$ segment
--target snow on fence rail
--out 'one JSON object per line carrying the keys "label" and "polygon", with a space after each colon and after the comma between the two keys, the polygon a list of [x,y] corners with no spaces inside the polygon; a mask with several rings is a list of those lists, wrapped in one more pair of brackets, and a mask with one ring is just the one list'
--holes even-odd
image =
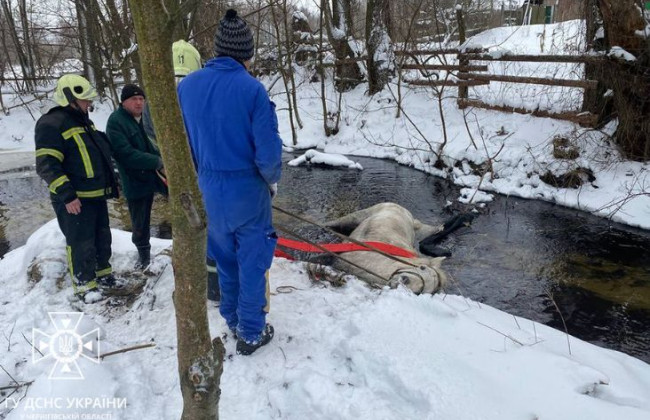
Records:
{"label": "snow on fence rail", "polygon": [[[585,112],[561,110],[557,111],[540,109],[539,106],[534,109],[508,104],[485,103],[480,97],[469,99],[466,92],[461,91],[461,88],[488,85],[492,82],[519,84],[530,84],[546,86],[579,88],[584,90],[597,88],[598,82],[594,80],[574,78],[574,79],[555,77],[539,77],[491,73],[483,74],[476,73],[489,71],[488,65],[475,63],[475,61],[490,61],[530,63],[576,63],[580,64],[597,62],[603,58],[591,55],[526,55],[506,54],[496,55],[484,54],[485,50],[473,49],[469,53],[465,50],[453,49],[399,51],[398,55],[407,56],[424,63],[402,63],[399,67],[401,71],[416,70],[437,70],[449,72],[443,77],[438,76],[434,81],[429,78],[416,79],[406,76],[402,79],[411,86],[459,87],[458,106],[462,109],[469,107],[474,107],[506,112],[526,114],[571,121],[586,126],[594,126],[597,122],[598,116]],[[455,55],[458,64],[424,64],[432,58],[445,63],[444,55]],[[426,58],[417,59],[422,56]]]}
{"label": "snow on fence rail", "polygon": [[[459,95],[458,104],[459,108],[474,107],[506,112],[511,112],[571,121],[584,126],[595,126],[598,120],[598,116],[587,112],[571,111],[555,112],[551,110],[536,109],[532,110],[525,107],[487,103],[479,99],[469,100],[467,96]],[[495,74],[479,74],[467,72],[459,72],[457,76],[461,80],[472,81],[503,82],[508,83],[580,88],[585,90],[596,89],[599,81],[584,79],[569,79],[554,77],[541,77]],[[591,55],[527,55],[505,54],[496,55],[484,54],[472,54],[460,53],[459,60],[468,63],[475,61],[490,61],[534,63],[594,63],[603,58]]]}

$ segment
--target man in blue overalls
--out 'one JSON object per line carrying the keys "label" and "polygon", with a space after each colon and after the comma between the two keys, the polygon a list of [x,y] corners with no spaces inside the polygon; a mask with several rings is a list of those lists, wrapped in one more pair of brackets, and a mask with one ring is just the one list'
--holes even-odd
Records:
{"label": "man in blue overalls", "polygon": [[269,301],[267,271],[271,265],[277,237],[272,225],[271,198],[275,195],[281,172],[282,141],[278,134],[278,123],[274,107],[263,85],[247,72],[254,50],[252,33],[244,20],[233,10],[229,10],[221,21],[215,37],[215,51],[217,56],[208,62],[204,68],[188,75],[179,83],[178,90],[183,117],[197,169],[199,182],[208,215],[208,257],[217,260],[221,293],[220,312],[237,338],[237,354],[249,355],[273,338],[273,327],[265,322]]}

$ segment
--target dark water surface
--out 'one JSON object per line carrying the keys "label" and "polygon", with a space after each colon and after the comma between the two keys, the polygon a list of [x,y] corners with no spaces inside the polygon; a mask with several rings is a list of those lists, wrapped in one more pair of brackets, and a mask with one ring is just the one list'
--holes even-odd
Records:
{"label": "dark water surface", "polygon": [[[453,255],[442,264],[456,282],[448,292],[457,293],[516,315],[521,316],[564,330],[562,317],[570,334],[598,345],[621,351],[650,362],[650,232],[610,223],[605,219],[548,203],[495,195],[493,202],[487,204],[470,227],[456,232],[442,243]],[[321,168],[285,167],[276,205],[318,221],[331,220],[352,211],[386,201],[393,201],[407,208],[421,221],[436,224],[467,208],[458,203],[459,189],[445,181],[390,161],[362,158],[352,158],[364,167],[364,171]],[[287,216],[275,217],[278,224],[296,225]],[[300,224],[298,229],[303,234],[314,229]]]}
{"label": "dark water surface", "polygon": [[[570,334],[598,345],[621,351],[650,363],[650,232],[610,223],[604,219],[548,203],[496,196],[494,201],[486,205],[471,227],[458,231],[442,243],[453,255],[442,264],[455,281],[449,290],[516,315],[521,316],[564,330],[562,317]],[[458,188],[442,180],[393,162],[366,158],[353,158],[364,166],[364,171],[325,168],[285,167],[276,206],[321,222],[385,201],[395,202],[409,209],[418,219],[431,224],[439,223],[465,208],[458,204]],[[23,244],[31,233],[44,223],[54,217],[44,184],[35,177],[0,180],[0,255]],[[312,239],[326,236],[315,228],[276,213],[276,224],[287,226]],[[111,224],[115,227],[129,229],[127,206],[114,203],[111,207]],[[154,235],[169,238],[170,230],[165,220],[162,203],[158,203],[153,229]],[[294,157],[285,154],[285,162]]]}

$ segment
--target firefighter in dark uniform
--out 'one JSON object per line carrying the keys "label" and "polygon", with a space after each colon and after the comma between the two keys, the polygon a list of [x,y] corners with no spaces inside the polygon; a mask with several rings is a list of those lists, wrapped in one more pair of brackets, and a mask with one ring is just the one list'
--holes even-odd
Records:
{"label": "firefighter in dark uniform", "polygon": [[88,112],[97,93],[87,80],[80,75],[66,74],[58,80],[53,98],[57,105],[39,119],[35,127],[36,167],[38,175],[46,182],[51,193],[51,200],[60,228],[66,239],[68,264],[75,294],[87,303],[102,299],[102,289],[120,287],[113,274],[110,262],[112,242],[107,205],[107,199],[117,197],[118,192],[111,159],[110,144],[104,133],[98,132],[88,116]]}

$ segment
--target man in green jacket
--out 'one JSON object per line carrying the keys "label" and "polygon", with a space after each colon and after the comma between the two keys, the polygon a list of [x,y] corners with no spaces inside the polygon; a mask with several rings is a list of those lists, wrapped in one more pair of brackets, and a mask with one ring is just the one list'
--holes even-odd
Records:
{"label": "man in green jacket", "polygon": [[60,228],[66,239],[68,264],[75,294],[88,304],[102,299],[101,291],[119,286],[113,274],[110,262],[112,240],[106,199],[117,197],[117,185],[114,177],[109,142],[105,135],[97,130],[87,114],[97,93],[84,77],[68,73],[58,80],[53,98],[58,106],[52,108],[38,120],[35,128],[36,168],[38,175],[48,184],[51,200]]}
{"label": "man in green jacket", "polygon": [[145,105],[145,93],[138,85],[126,84],[122,90],[120,99],[121,103],[108,119],[106,131],[111,143],[113,155],[118,167],[122,184],[123,193],[127,201],[132,225],[132,241],[138,249],[138,258],[135,269],[145,269],[150,264],[150,219],[154,193],[167,194],[167,189],[165,185],[163,164],[158,147],[147,136],[143,126],[142,115]]}

